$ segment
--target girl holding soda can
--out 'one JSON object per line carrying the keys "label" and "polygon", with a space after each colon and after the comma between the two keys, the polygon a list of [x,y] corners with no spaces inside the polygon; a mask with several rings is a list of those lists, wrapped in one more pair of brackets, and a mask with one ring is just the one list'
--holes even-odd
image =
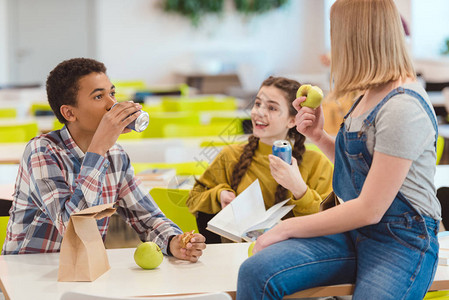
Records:
{"label": "girl holding soda can", "polygon": [[[206,235],[208,242],[221,240],[216,236],[212,237],[208,231],[201,232],[208,220],[231,202],[234,198],[248,187],[254,180],[259,179],[266,209],[281,201],[290,198],[289,205],[296,205],[288,217],[311,214],[319,211],[319,206],[322,201],[332,190],[332,176],[333,168],[331,163],[322,153],[306,149],[304,143],[306,138],[295,129],[295,117],[296,111],[292,105],[300,84],[296,81],[281,77],[269,77],[262,84],[255,99],[251,112],[251,117],[253,128],[253,133],[248,139],[248,143],[228,145],[222,150],[195,184],[186,203],[192,213],[196,213],[200,232]],[[273,143],[278,140],[287,140],[291,145],[292,158],[290,164],[272,154]]]}

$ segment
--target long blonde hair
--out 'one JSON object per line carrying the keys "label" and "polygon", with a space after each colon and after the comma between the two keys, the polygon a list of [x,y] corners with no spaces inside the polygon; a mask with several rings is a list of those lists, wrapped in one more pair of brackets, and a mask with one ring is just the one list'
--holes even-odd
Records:
{"label": "long blonde hair", "polygon": [[362,92],[366,90],[398,79],[415,78],[414,68],[406,47],[405,36],[400,16],[393,0],[337,0],[332,7],[330,15],[331,29],[331,97],[335,99],[351,92]]}

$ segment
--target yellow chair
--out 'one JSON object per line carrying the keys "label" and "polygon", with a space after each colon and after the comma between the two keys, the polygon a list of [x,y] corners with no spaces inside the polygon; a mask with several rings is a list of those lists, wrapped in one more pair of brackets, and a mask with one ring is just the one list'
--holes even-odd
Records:
{"label": "yellow chair", "polygon": [[45,116],[54,115],[54,114],[48,102],[36,102],[31,104],[30,113],[33,116]]}
{"label": "yellow chair", "polygon": [[182,84],[166,86],[150,86],[146,88],[142,89],[136,89],[134,97],[135,101],[143,102],[145,101],[145,97],[150,96],[158,96],[162,97],[165,96],[174,95],[183,97],[188,96],[189,92],[189,86],[183,82]]}
{"label": "yellow chair", "polygon": [[190,231],[194,230],[198,233],[198,229],[195,216],[189,212],[188,208],[185,203],[187,198],[189,194],[189,190],[158,188],[160,187],[151,189],[150,194],[163,213],[171,220],[176,224],[184,231]]}
{"label": "yellow chair", "polygon": [[0,216],[0,253],[3,246],[6,236],[7,229],[7,225],[9,220],[9,216]]}
{"label": "yellow chair", "polygon": [[143,132],[141,132],[131,131],[131,132],[119,135],[118,141],[129,140],[135,140],[142,139],[143,137]]}
{"label": "yellow chair", "polygon": [[53,130],[58,130],[63,128],[64,124],[60,123],[56,117],[53,122]]}
{"label": "yellow chair", "polygon": [[237,123],[218,123],[205,125],[197,124],[187,124],[183,125],[177,124],[169,124],[164,127],[163,132],[164,137],[198,137],[213,136],[224,137],[222,138],[228,140],[232,137],[244,134],[243,128],[241,123],[235,122]]}
{"label": "yellow chair", "polygon": [[162,97],[162,106],[164,110],[168,112],[185,111],[193,111],[197,112],[202,111],[212,111],[237,110],[237,103],[236,98],[232,97],[227,97],[219,98],[212,96],[206,96],[197,98],[187,97]]}
{"label": "yellow chair", "polygon": [[150,119],[152,113],[158,113],[163,112],[163,110],[162,103],[160,102],[156,102],[158,103],[154,103],[142,104],[142,110],[150,114]]}
{"label": "yellow chair", "polygon": [[0,108],[0,118],[16,118],[17,116],[17,110],[14,108]]}
{"label": "yellow chair", "polygon": [[428,292],[423,299],[424,300],[448,300],[449,298],[449,291],[431,291],[433,292]]}
{"label": "yellow chair", "polygon": [[201,175],[209,165],[206,161],[191,161],[193,162],[169,163],[131,163],[134,169],[136,175],[137,174],[147,169],[156,169],[154,168],[163,169],[172,168],[176,170],[176,175]]}
{"label": "yellow chair", "polygon": [[37,122],[29,122],[6,125],[0,125],[0,143],[8,143],[23,142],[27,142],[38,134],[38,126]]}
{"label": "yellow chair", "polygon": [[147,129],[142,132],[144,138],[156,138],[164,137],[164,127],[169,124],[177,124],[181,125],[192,124],[200,124],[200,117],[198,113],[180,112],[166,112],[156,113],[157,112],[150,114],[150,121]]}
{"label": "yellow chair", "polygon": [[112,82],[115,86],[115,92],[116,90],[115,98],[119,101],[128,101],[133,99],[136,91],[139,89],[145,89],[146,85],[144,81],[142,80],[113,80]]}
{"label": "yellow chair", "polygon": [[439,164],[440,160],[441,160],[444,148],[444,138],[442,136],[438,136],[437,143],[437,151],[436,149],[437,157],[436,164]]}

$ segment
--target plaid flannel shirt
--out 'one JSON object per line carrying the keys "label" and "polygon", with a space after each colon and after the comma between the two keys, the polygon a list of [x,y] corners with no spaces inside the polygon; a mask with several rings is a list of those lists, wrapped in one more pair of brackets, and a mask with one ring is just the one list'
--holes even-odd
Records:
{"label": "plaid flannel shirt", "polygon": [[[140,181],[136,178],[128,156],[121,146],[116,144],[107,152],[105,157],[91,152],[83,153],[71,137],[68,128],[64,128],[32,139],[26,146],[20,166],[15,186],[14,199],[11,209],[6,238],[2,251],[3,254],[12,254],[54,252],[60,251],[61,242],[71,214],[92,206],[116,202],[117,212],[138,233],[141,240],[156,242],[166,255],[169,237],[183,232],[174,223],[167,219],[154,202],[152,198],[139,187]],[[105,239],[109,222],[109,217],[96,221],[103,240]]]}

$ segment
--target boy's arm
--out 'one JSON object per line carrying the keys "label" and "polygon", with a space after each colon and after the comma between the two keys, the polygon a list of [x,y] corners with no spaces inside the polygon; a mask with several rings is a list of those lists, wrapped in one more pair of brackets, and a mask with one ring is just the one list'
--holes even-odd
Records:
{"label": "boy's arm", "polygon": [[182,234],[182,230],[164,215],[149,194],[145,193],[140,187],[140,181],[135,177],[133,169],[126,154],[124,154],[125,161],[124,162],[127,166],[123,179],[121,181],[121,185],[116,205],[118,205],[117,211],[125,220],[138,234],[142,241],[152,241],[159,245],[164,254],[167,254],[168,244],[171,236]]}

